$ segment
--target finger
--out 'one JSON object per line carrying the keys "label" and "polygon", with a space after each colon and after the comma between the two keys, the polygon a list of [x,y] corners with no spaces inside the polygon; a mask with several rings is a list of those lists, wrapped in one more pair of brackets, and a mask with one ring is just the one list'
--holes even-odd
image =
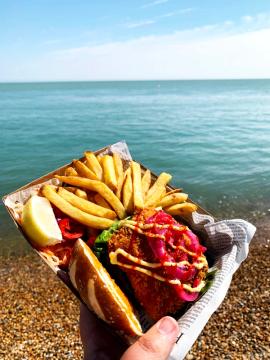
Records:
{"label": "finger", "polygon": [[120,338],[112,334],[103,323],[102,321],[98,319],[95,315],[90,312],[84,304],[81,304],[80,311],[80,333],[84,351],[84,360],[107,359],[119,359],[123,353],[126,347],[122,342]]}
{"label": "finger", "polygon": [[172,349],[179,334],[179,328],[177,322],[172,318],[167,316],[158,321],[155,325],[125,352],[121,359],[122,360],[163,360],[167,359]]}

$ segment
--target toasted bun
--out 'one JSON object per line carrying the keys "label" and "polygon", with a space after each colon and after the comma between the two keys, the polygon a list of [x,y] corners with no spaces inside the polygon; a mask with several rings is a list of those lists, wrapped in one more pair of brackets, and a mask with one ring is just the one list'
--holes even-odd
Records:
{"label": "toasted bun", "polygon": [[138,335],[142,335],[142,330],[139,322],[133,311],[132,307],[125,295],[117,285],[89,247],[80,239],[78,239],[75,244],[69,267],[69,271],[71,282],[78,291],[82,299],[88,306],[92,310],[97,314],[97,316],[118,330],[126,332],[125,334],[133,336]]}

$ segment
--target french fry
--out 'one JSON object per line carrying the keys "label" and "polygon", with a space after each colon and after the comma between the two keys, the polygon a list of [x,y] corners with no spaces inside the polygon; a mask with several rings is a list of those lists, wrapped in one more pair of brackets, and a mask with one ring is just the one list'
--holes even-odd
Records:
{"label": "french fry", "polygon": [[96,204],[102,207],[109,209],[111,209],[110,205],[108,203],[101,195],[97,193],[97,194],[94,195],[94,200]]}
{"label": "french fry", "polygon": [[164,186],[160,186],[160,185],[155,187],[155,192],[149,197],[145,201],[145,207],[156,207],[158,204],[161,198],[165,195],[166,191],[166,187]]}
{"label": "french fry", "polygon": [[98,180],[98,178],[95,173],[88,168],[84,163],[78,160],[74,160],[73,163],[73,164],[76,169],[76,170],[80,176],[93,180]]}
{"label": "french fry", "polygon": [[167,196],[171,194],[178,193],[182,192],[183,189],[181,188],[177,188],[172,190],[171,190],[167,192],[166,192],[165,196]]}
{"label": "french fry", "polygon": [[144,207],[144,203],[142,189],[141,172],[141,168],[139,163],[132,161],[131,164],[132,173],[133,187],[133,194],[134,208],[137,209],[141,209]]}
{"label": "french fry", "polygon": [[117,186],[116,195],[120,200],[121,196],[121,192],[123,184],[124,179],[124,175],[122,159],[120,158],[119,154],[115,153],[114,152],[113,156],[115,171],[117,182]]}
{"label": "french fry", "polygon": [[[165,197],[166,192],[166,188],[165,185],[162,191],[160,188],[161,193],[160,191],[161,195],[160,198],[161,200],[164,196]],[[157,206],[158,202],[156,202],[155,204],[155,208]]]}
{"label": "french fry", "polygon": [[152,186],[147,193],[146,200],[152,196],[156,191],[156,188],[166,186],[171,179],[173,177],[169,174],[164,172],[162,173],[161,173],[155,182]]}
{"label": "french fry", "polygon": [[60,187],[58,189],[58,194],[72,205],[81,210],[85,212],[93,215],[110,219],[115,219],[117,214],[113,211],[100,206],[89,201],[81,198],[67,191],[64,188]]}
{"label": "french fry", "polygon": [[160,206],[163,208],[173,206],[171,205],[182,203],[186,201],[188,197],[188,195],[184,193],[174,193],[167,195],[167,194],[159,201],[158,206]]}
{"label": "french fry", "polygon": [[131,169],[130,167],[126,170],[125,174],[122,193],[123,200],[123,204],[125,209],[127,213],[132,214],[133,212],[134,207],[133,196],[133,189],[131,173]]}
{"label": "french fry", "polygon": [[79,222],[87,226],[99,229],[106,229],[110,227],[115,222],[109,219],[103,218],[88,214],[73,206],[59,195],[56,192],[52,186],[48,185],[43,185],[41,190],[43,195],[54,205],[64,213]]}
{"label": "french fry", "polygon": [[80,189],[76,189],[74,193],[79,197],[83,199],[88,200],[88,196],[86,192],[86,191]]}
{"label": "french fry", "polygon": [[65,188],[65,189],[73,193],[77,192],[75,191],[77,190],[79,190],[75,187],[68,186],[66,187]]}
{"label": "french fry", "polygon": [[78,176],[78,174],[76,170],[72,167],[71,166],[65,169],[65,176]]}
{"label": "french fry", "polygon": [[123,165],[121,157],[117,153],[113,153],[113,158],[115,171],[116,177],[118,180],[119,176],[123,177],[124,172],[123,169]]}
{"label": "french fry", "polygon": [[151,173],[149,169],[147,169],[142,177],[142,190],[144,198],[147,193],[150,187],[151,183]]}
{"label": "french fry", "polygon": [[101,167],[102,167],[103,155],[100,155],[100,154],[96,156],[97,159]]}
{"label": "french fry", "polygon": [[117,189],[117,182],[114,165],[113,157],[109,155],[105,155],[103,158],[102,164],[103,166],[103,171],[104,181],[106,185],[114,191],[118,190]]}
{"label": "french fry", "polygon": [[94,191],[100,194],[110,205],[113,208],[120,219],[123,219],[126,215],[124,206],[121,202],[108,186],[102,182],[88,179],[80,177],[71,177],[73,176],[68,177],[55,175],[57,176],[54,176],[65,183],[76,186],[93,191]]}
{"label": "french fry", "polygon": [[159,175],[159,176],[147,193],[145,201],[145,206],[147,207],[156,206],[162,196],[164,192],[165,187],[171,179],[172,177],[171,175],[164,172]]}
{"label": "french fry", "polygon": [[118,182],[117,186],[116,195],[120,200],[121,198],[121,194],[123,187],[124,179],[124,175],[122,178],[118,178]]}
{"label": "french fry", "polygon": [[167,207],[164,208],[164,211],[168,212],[171,215],[177,215],[184,216],[188,215],[197,210],[197,206],[195,204],[187,202],[185,202],[183,203],[174,205]]}
{"label": "french fry", "polygon": [[85,152],[84,154],[86,158],[86,164],[89,169],[93,172],[94,172],[98,179],[101,180],[102,180],[103,175],[103,171],[101,166],[97,158],[94,153],[90,152]]}
{"label": "french fry", "polygon": [[96,202],[94,200],[94,196],[96,193],[92,191],[88,190],[87,193],[87,197],[89,201],[94,202]]}

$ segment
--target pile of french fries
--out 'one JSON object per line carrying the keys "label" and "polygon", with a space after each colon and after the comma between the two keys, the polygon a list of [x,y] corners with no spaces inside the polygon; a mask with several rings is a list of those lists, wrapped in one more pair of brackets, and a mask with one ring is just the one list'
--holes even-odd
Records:
{"label": "pile of french fries", "polygon": [[145,170],[141,168],[140,164],[134,161],[128,162],[122,160],[119,154],[97,156],[91,152],[84,152],[85,157],[84,160],[74,160],[71,166],[66,168],[64,176],[55,175],[55,177],[61,181],[64,186],[44,185],[41,190],[42,194],[53,204],[64,213],[81,223],[92,228],[101,229],[106,229],[110,227],[116,219],[124,219],[126,216],[131,215],[137,210],[149,207],[155,208],[160,207],[168,213],[174,216],[185,216],[196,210],[197,206],[187,201],[188,195],[177,189],[171,191],[167,191],[167,185],[173,177],[169,174],[164,172],[159,175],[157,179],[153,182],[150,170]]}

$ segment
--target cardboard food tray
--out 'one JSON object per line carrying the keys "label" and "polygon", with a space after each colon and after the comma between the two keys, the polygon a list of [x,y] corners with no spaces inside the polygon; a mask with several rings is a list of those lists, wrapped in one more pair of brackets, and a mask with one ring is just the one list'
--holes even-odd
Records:
{"label": "cardboard food tray", "polygon": [[[247,255],[248,251],[248,244],[254,234],[255,230],[254,226],[242,220],[226,220],[216,223],[214,217],[205,210],[195,203],[198,207],[196,213],[187,218],[179,218],[179,220],[187,224],[194,231],[198,234],[208,249],[207,256],[210,266],[214,265],[219,270],[215,278],[213,286],[197,301],[189,306],[184,315],[180,316],[178,320],[181,331],[180,337],[171,354],[170,359],[182,359],[190,348],[200,333],[210,317],[220,304],[225,296],[230,283],[232,274]],[[57,259],[41,251],[36,250],[23,232],[18,220],[22,202],[23,203],[45,183],[54,183],[53,179],[54,175],[64,175],[65,169],[73,164],[69,163],[29,183],[15,191],[3,197],[3,201],[16,226],[33,249],[76,296],[81,301],[83,302],[79,294],[70,281],[68,273],[58,267]],[[111,154],[118,151],[122,159],[125,168],[132,159],[127,146],[125,142],[120,142],[94,152],[97,155]],[[139,315],[142,326],[144,330],[152,324],[143,312]],[[151,172],[152,182],[157,179],[157,175]],[[238,237],[238,246],[234,246],[233,241]],[[131,343],[132,339],[128,337],[124,336],[125,340]],[[173,186],[167,186],[167,191],[174,190]],[[216,246],[217,238],[221,239],[221,243]],[[223,284],[223,291],[216,292]],[[141,164],[142,172],[147,169]],[[242,232],[239,232],[239,227],[241,227]],[[85,160],[84,156],[79,160]],[[191,199],[187,201],[194,203]],[[196,330],[194,332],[194,323]]]}

